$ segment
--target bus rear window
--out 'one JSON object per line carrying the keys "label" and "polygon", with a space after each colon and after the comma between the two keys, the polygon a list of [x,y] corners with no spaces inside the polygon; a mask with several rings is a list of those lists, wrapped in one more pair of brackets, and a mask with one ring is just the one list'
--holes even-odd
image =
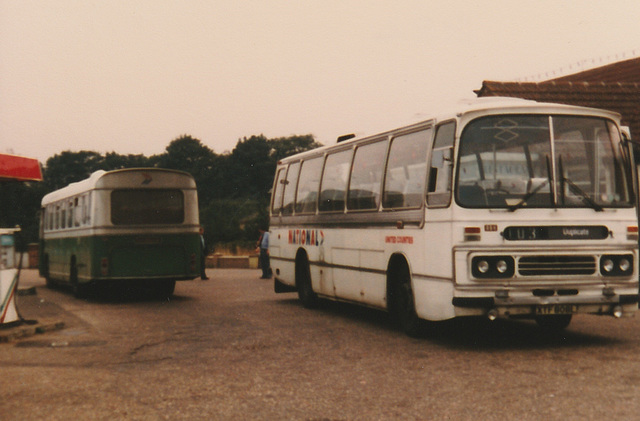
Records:
{"label": "bus rear window", "polygon": [[141,225],[164,224],[179,224],[184,222],[184,197],[182,191],[174,189],[128,189],[126,190],[114,190],[111,194],[111,220],[114,225]]}

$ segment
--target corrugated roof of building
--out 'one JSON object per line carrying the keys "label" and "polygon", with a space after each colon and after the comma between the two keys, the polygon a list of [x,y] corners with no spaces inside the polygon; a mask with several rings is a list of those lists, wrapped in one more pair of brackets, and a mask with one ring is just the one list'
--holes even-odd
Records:
{"label": "corrugated roof of building", "polygon": [[584,106],[605,109],[618,112],[622,115],[622,124],[629,126],[633,137],[640,140],[640,58],[621,62],[552,80],[536,83],[484,81],[481,89],[475,91],[478,97],[495,96],[515,97],[532,100]]}
{"label": "corrugated roof of building", "polygon": [[549,80],[549,82],[602,82],[615,83],[619,82],[624,83],[640,83],[640,57],[615,63],[573,74]]}

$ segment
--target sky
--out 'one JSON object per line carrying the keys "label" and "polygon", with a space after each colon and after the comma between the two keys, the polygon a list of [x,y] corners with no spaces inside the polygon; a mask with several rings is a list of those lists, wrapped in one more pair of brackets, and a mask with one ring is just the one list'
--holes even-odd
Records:
{"label": "sky", "polygon": [[636,0],[393,0],[257,0],[0,0],[0,152],[34,157],[45,163],[48,158],[63,151],[85,150],[148,155],[161,154],[172,140],[188,134],[218,153],[230,152],[241,138],[262,134],[269,138],[311,134],[322,144],[332,144],[340,134],[370,135],[424,119],[442,108],[473,97],[484,81],[540,81],[640,56],[640,2]]}

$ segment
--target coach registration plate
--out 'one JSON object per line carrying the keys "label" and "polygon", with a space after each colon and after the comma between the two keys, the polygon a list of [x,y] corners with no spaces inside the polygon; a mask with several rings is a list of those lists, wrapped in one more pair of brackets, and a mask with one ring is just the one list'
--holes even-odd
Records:
{"label": "coach registration plate", "polygon": [[557,304],[553,305],[544,305],[535,307],[535,315],[547,315],[568,314],[572,314],[578,312],[578,306],[570,304]]}

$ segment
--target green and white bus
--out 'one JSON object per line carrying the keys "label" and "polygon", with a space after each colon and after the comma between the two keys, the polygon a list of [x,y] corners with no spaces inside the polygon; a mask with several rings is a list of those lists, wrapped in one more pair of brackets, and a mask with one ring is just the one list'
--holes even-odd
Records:
{"label": "green and white bus", "polygon": [[163,295],[173,294],[176,280],[191,280],[200,274],[201,250],[197,193],[195,181],[191,175],[180,171],[149,168],[94,172],[89,178],[48,194],[42,200],[40,239],[40,273],[49,286],[60,283],[71,285],[76,296],[82,296],[93,284],[118,281],[146,282]]}

